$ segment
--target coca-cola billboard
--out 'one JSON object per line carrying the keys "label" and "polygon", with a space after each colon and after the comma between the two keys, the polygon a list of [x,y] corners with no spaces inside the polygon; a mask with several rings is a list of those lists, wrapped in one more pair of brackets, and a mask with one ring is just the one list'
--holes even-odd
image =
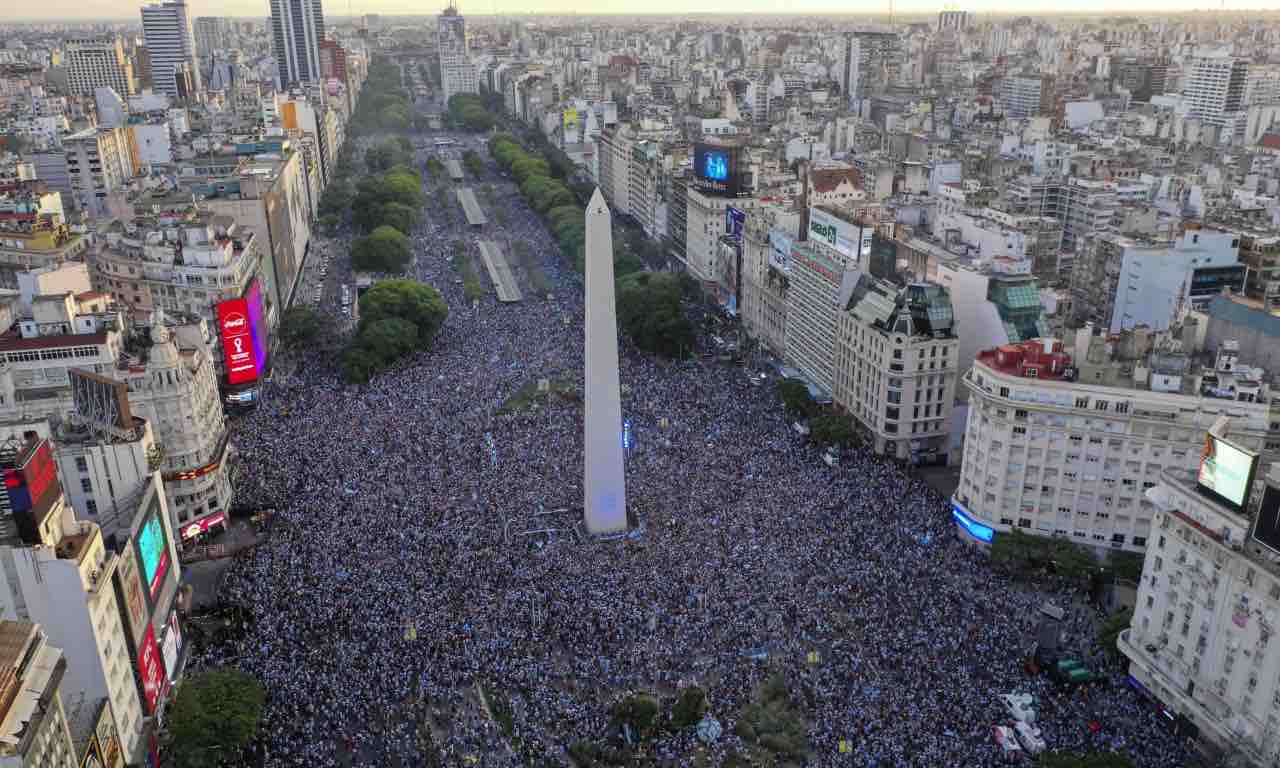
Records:
{"label": "coca-cola billboard", "polygon": [[260,373],[251,325],[247,301],[242,298],[225,301],[218,304],[217,311],[219,328],[226,365],[228,384],[235,385],[257,381]]}

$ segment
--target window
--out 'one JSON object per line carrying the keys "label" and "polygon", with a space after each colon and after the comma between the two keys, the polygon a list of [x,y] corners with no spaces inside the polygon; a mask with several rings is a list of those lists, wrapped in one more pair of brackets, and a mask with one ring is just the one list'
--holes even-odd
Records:
{"label": "window", "polygon": [[1022,528],[1030,528],[1032,523],[1031,519],[1025,518],[1020,518],[1018,522],[1018,526]]}
{"label": "window", "polygon": [[1146,537],[1141,537],[1135,536],[1132,541],[1132,544],[1137,547],[1144,547],[1146,544]]}
{"label": "window", "polygon": [[80,479],[80,485],[83,492],[88,493],[92,493],[92,484],[91,479],[86,477]]}
{"label": "window", "polygon": [[83,473],[87,473],[88,471],[87,463],[84,457],[75,457],[75,463],[77,471]]}
{"label": "window", "polygon": [[1089,402],[1089,397],[1077,397],[1075,401],[1075,407],[1080,408],[1088,408]]}
{"label": "window", "polygon": [[97,505],[95,500],[89,499],[86,503],[86,509],[87,513],[91,516],[97,516]]}
{"label": "window", "polygon": [[1008,387],[1000,387],[1000,396],[1007,399],[1010,395],[1010,391]]}

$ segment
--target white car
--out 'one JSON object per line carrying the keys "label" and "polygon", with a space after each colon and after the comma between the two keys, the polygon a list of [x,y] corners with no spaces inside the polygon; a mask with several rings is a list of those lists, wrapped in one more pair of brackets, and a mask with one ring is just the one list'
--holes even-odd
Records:
{"label": "white car", "polygon": [[1046,749],[1046,743],[1041,734],[1041,730],[1025,722],[1015,722],[1013,728],[1018,741],[1026,752],[1033,755],[1038,754]]}
{"label": "white car", "polygon": [[1029,694],[1001,694],[998,698],[1009,717],[1018,722],[1024,722],[1030,725],[1035,723],[1035,712],[1033,708],[1034,698]]}
{"label": "white car", "polygon": [[1014,731],[1007,726],[999,725],[992,725],[992,732],[993,739],[1000,749],[1003,755],[1009,760],[1014,760],[1018,759],[1022,756],[1023,751],[1016,738]]}

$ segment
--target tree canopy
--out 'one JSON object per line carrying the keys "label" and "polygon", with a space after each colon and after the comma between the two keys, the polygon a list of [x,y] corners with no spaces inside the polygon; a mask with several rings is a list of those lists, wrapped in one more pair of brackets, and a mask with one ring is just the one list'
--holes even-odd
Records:
{"label": "tree canopy", "polygon": [[384,225],[376,228],[367,236],[358,239],[352,244],[351,257],[352,266],[355,270],[391,273],[403,272],[410,262],[412,257],[409,239],[397,229]]}
{"label": "tree canopy", "polygon": [[182,682],[167,714],[168,743],[177,768],[216,768],[226,760],[234,759],[253,737],[259,725],[266,699],[265,689],[257,679],[239,670],[231,668],[218,668],[188,675]]}
{"label": "tree canopy", "polygon": [[394,133],[407,131],[410,127],[412,114],[407,93],[403,90],[400,67],[381,57],[375,57],[368,68],[368,74],[350,123],[350,131],[358,135],[382,132]]}
{"label": "tree canopy", "polygon": [[850,417],[836,414],[824,414],[815,416],[809,419],[808,424],[810,431],[809,439],[820,446],[827,446],[831,445],[846,447],[852,444],[854,440],[854,433]]}
{"label": "tree canopy", "polygon": [[1038,572],[1051,573],[1069,581],[1082,581],[1098,571],[1100,563],[1092,553],[1068,540],[1027,535],[1017,528],[1007,533],[999,534],[993,542],[989,554],[991,562],[1004,568],[1017,576],[1028,577]]}
{"label": "tree canopy", "polygon": [[[369,232],[381,225],[407,224],[406,233],[418,224],[425,199],[421,184],[421,178],[416,171],[404,166],[396,166],[384,173],[362,179],[358,184],[351,208],[354,223],[362,231]],[[391,203],[404,207],[386,207]]]}
{"label": "tree canopy", "polygon": [[817,403],[813,399],[806,385],[801,380],[786,378],[778,380],[775,386],[778,394],[785,408],[791,415],[799,417],[808,417],[817,413],[818,409]]}
{"label": "tree canopy", "polygon": [[292,307],[285,312],[281,320],[278,332],[284,347],[295,347],[306,346],[315,340],[321,329],[321,318],[309,305],[301,304]]}
{"label": "tree canopy", "polygon": [[1121,654],[1118,647],[1118,639],[1120,634],[1130,627],[1133,616],[1133,609],[1123,609],[1110,616],[1099,629],[1098,638],[1105,651],[1113,658],[1120,658]]}
{"label": "tree canopy", "polygon": [[617,279],[617,315],[620,327],[641,350],[671,358],[680,357],[691,353],[694,347],[693,328],[681,309],[679,281],[674,274],[638,272]]}
{"label": "tree canopy", "polygon": [[364,157],[365,164],[370,172],[375,173],[386,171],[397,165],[411,165],[414,157],[414,149],[412,144],[406,137],[400,136],[388,139],[366,150]]}
{"label": "tree canopy", "polygon": [[344,355],[343,364],[344,378],[351,383],[365,383],[375,374],[412,352],[429,348],[447,318],[448,306],[435,288],[412,280],[391,279],[378,282],[360,297],[360,323],[358,333]]}
{"label": "tree canopy", "polygon": [[455,124],[473,132],[482,132],[490,130],[495,124],[495,120],[481,96],[474,94],[459,93],[452,96],[449,101],[449,115]]}

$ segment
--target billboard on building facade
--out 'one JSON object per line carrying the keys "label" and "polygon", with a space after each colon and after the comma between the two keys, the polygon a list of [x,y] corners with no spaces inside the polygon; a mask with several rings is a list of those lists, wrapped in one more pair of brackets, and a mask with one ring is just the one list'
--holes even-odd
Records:
{"label": "billboard on building facade", "polygon": [[1265,489],[1258,513],[1255,519],[1251,538],[1280,555],[1280,488],[1268,485]]}
{"label": "billboard on building facade", "polygon": [[790,259],[793,243],[791,236],[783,231],[771,230],[769,234],[770,249],[769,264],[780,271],[785,275],[790,272]]}
{"label": "billboard on building facade", "polygon": [[148,714],[154,714],[157,703],[163,691],[166,680],[160,650],[155,639],[153,628],[149,622],[147,627],[139,653],[138,664],[138,671],[142,681],[145,700]]}
{"label": "billboard on building facade", "polygon": [[179,628],[177,612],[175,610],[171,615],[167,624],[163,640],[160,645],[166,672],[170,681],[176,681],[178,674],[177,666],[181,639],[181,633]]}
{"label": "billboard on building facade", "polygon": [[856,263],[870,255],[873,233],[873,229],[849,223],[817,207],[810,207],[808,239],[822,244],[838,252],[850,263]]}
{"label": "billboard on building facade", "polygon": [[741,244],[746,215],[743,211],[731,206],[727,206],[725,210],[725,234],[733,238],[737,244]]}
{"label": "billboard on building facade", "polygon": [[226,363],[228,384],[235,385],[257,381],[260,376],[249,317],[248,302],[242,298],[220,302],[217,306],[218,325]]}
{"label": "billboard on building facade", "polygon": [[138,558],[141,564],[141,577],[151,598],[154,602],[169,567],[169,549],[164,532],[164,528],[158,511],[153,511],[138,533],[135,542],[138,552]]}
{"label": "billboard on building facade", "polygon": [[118,567],[123,600],[126,610],[127,628],[132,641],[136,646],[140,641],[142,629],[148,620],[147,604],[144,596],[142,579],[138,574],[137,558],[134,549],[126,547],[120,558]]}
{"label": "billboard on building facade", "polygon": [[722,196],[737,196],[741,189],[742,181],[739,166],[740,147],[723,146],[701,143],[695,145],[692,185],[702,192]]}
{"label": "billboard on building facade", "polygon": [[1207,434],[1197,476],[1197,485],[1201,491],[1238,510],[1244,510],[1247,504],[1259,459],[1257,454],[1238,447],[1212,434]]}
{"label": "billboard on building facade", "polygon": [[563,122],[563,133],[566,135],[577,132],[578,118],[578,113],[576,108],[571,107],[563,110],[562,116]]}
{"label": "billboard on building facade", "polygon": [[60,490],[53,457],[47,440],[42,440],[34,450],[28,452],[26,461],[18,467],[4,471],[4,485],[13,513],[23,513],[40,506],[47,496]]}
{"label": "billboard on building facade", "polygon": [[262,294],[259,282],[256,278],[251,282],[245,297],[247,305],[250,333],[254,346],[254,358],[258,371],[262,372],[266,369],[267,341],[266,333],[267,327],[263,320],[263,306]]}

